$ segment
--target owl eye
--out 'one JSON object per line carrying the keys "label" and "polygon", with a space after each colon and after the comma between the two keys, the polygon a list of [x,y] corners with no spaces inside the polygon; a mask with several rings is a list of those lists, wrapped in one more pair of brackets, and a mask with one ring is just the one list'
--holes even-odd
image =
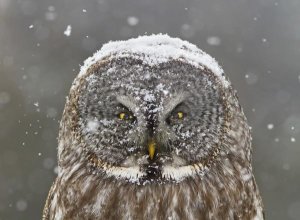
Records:
{"label": "owl eye", "polygon": [[180,111],[178,112],[177,113],[177,118],[179,119],[183,119],[184,117],[184,113]]}
{"label": "owl eye", "polygon": [[135,117],[134,116],[131,112],[121,112],[118,114],[118,118],[121,120],[128,121],[134,121]]}
{"label": "owl eye", "polygon": [[168,117],[166,121],[168,125],[169,124],[173,124],[180,123],[185,117],[185,113],[181,111],[176,111],[174,112]]}

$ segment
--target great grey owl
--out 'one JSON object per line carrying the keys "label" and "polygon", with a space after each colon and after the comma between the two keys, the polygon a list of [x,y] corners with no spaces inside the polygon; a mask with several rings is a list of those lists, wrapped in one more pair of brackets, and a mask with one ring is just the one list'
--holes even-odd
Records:
{"label": "great grey owl", "polygon": [[263,219],[263,207],[261,198],[253,175],[251,161],[252,154],[250,130],[234,89],[215,60],[194,45],[182,40],[164,35],[150,35],[124,41],[109,42],[90,58],[86,60],[72,86],[65,107],[60,126],[58,153],[58,176],[50,190],[43,214],[43,219],[158,219]]}

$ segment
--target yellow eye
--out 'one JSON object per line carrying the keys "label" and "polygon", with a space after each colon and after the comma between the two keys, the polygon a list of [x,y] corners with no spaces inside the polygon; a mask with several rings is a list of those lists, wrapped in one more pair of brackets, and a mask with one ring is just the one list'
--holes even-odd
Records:
{"label": "yellow eye", "polygon": [[119,113],[119,119],[124,120],[126,117],[125,118],[126,114],[124,112],[120,112],[122,113]]}
{"label": "yellow eye", "polygon": [[124,112],[122,112],[118,114],[119,119],[124,120],[132,120],[134,118],[132,114]]}
{"label": "yellow eye", "polygon": [[184,115],[183,112],[177,112],[177,115],[178,119],[183,119]]}

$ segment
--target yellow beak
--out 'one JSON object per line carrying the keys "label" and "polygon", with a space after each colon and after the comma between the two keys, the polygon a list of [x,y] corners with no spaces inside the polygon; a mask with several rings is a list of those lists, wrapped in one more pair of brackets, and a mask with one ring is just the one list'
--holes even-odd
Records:
{"label": "yellow beak", "polygon": [[156,148],[156,143],[152,140],[151,140],[148,145],[148,151],[150,159],[152,160],[154,157],[155,152]]}

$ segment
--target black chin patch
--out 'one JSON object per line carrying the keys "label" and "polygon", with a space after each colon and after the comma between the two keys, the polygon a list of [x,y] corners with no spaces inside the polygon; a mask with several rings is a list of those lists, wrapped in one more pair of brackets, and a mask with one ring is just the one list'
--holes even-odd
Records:
{"label": "black chin patch", "polygon": [[162,173],[161,164],[158,163],[158,162],[155,162],[145,165],[144,170],[146,174],[146,175],[141,178],[141,182],[143,183],[150,182],[159,182],[162,178]]}

